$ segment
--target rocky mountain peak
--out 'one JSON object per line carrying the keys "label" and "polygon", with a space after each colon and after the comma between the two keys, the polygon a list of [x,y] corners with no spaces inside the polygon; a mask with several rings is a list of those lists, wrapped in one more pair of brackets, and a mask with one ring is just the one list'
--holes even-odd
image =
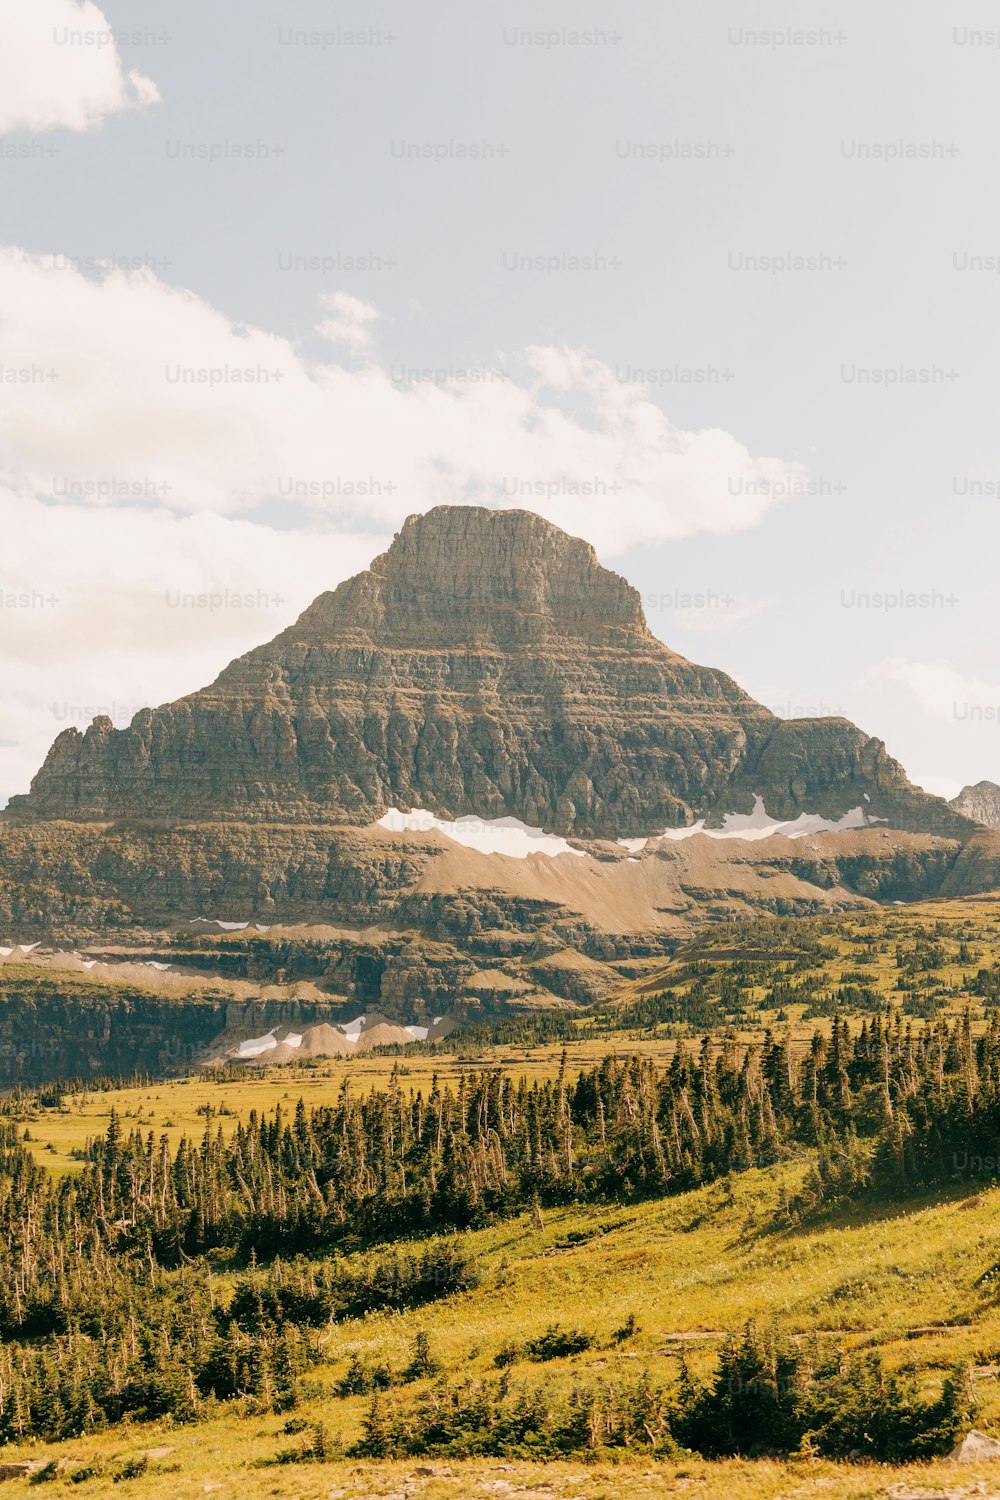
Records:
{"label": "rocky mountain peak", "polygon": [[988,780],[983,780],[973,785],[968,785],[948,804],[954,811],[992,829],[1000,829],[1000,785]]}
{"label": "rocky mountain peak", "polygon": [[530,512],[446,505],[408,519],[387,551],[360,574],[321,596],[284,633],[235,661],[210,685],[171,704],[140,711],[125,730],[98,719],[84,735],[71,728],[57,738],[26,797],[11,799],[11,815],[96,822],[124,818],[361,826],[374,823],[390,809],[426,809],[439,817],[514,818],[564,836],[611,839],[651,834],[755,807],[758,796],[771,816],[788,820],[807,810],[835,819],[860,807],[873,819],[936,833],[965,823],[943,803],[914,789],[880,742],[843,720],[781,721],[723,672],[688,662],[655,638],[646,626],[638,593],[620,576],[600,565],[591,546]]}
{"label": "rocky mountain peak", "polygon": [[593,642],[622,642],[630,636],[649,637],[639,595],[621,576],[601,566],[592,547],[531,512],[466,506],[438,506],[423,515],[410,515],[387,552],[376,558],[368,570],[318,598],[279,640],[324,643],[364,635],[381,644],[394,643],[509,646],[550,637],[574,637]]}

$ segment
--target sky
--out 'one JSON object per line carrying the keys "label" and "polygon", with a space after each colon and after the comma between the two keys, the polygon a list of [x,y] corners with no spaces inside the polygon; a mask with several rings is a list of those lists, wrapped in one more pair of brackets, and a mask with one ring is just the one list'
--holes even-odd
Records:
{"label": "sky", "polygon": [[1000,27],[987,5],[653,3],[408,4],[403,0],[101,0],[0,0],[0,803],[26,788],[58,731],[106,712],[116,722],[210,682],[230,659],[284,629],[318,593],[368,565],[407,515],[445,501],[526,507],[585,538],[641,591],[653,632],[690,659],[724,669],[782,717],[841,713],[881,738],[919,784],[946,795],[983,778],[1000,780],[1000,675],[995,618],[1000,462],[998,406]]}

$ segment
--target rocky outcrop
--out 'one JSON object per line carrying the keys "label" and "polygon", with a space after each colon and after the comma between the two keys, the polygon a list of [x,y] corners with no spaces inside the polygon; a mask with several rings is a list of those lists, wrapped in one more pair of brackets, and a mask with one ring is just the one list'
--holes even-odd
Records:
{"label": "rocky outcrop", "polygon": [[55,822],[0,822],[0,929],[37,936],[95,932],[151,924],[170,924],[201,915],[234,919],[342,921],[357,927],[390,918],[400,900],[439,852],[440,843],[411,836],[404,841],[381,832],[288,825],[204,824],[168,829]]}
{"label": "rocky outcrop", "polygon": [[607,966],[572,948],[566,948],[553,953],[531,965],[531,974],[544,988],[555,994],[583,1005],[589,1005],[606,998],[620,982],[621,976]]}
{"label": "rocky outcrop", "polygon": [[[381,996],[384,935],[405,943],[407,932],[448,951],[448,974],[458,952],[475,959],[527,955],[536,947],[540,930],[552,930],[558,947],[572,947],[601,962],[653,954],[710,916],[833,909],[858,897],[887,900],[973,893],[1000,884],[1000,834],[980,828],[966,841],[880,828],[756,842],[698,837],[652,843],[636,858],[617,848],[612,859],[514,859],[470,853],[439,834],[392,835],[384,831],[218,823],[162,831],[67,823],[0,822],[0,945],[47,938],[77,944],[116,931],[133,943],[144,931],[188,927],[193,916],[260,922],[273,930],[247,943],[250,979],[271,976],[284,965],[271,962],[271,945],[288,946],[274,925],[331,924],[347,931],[337,950],[351,950],[348,970],[329,954],[318,969],[288,968],[288,976],[315,978],[368,1004]],[[393,983],[401,996],[417,987],[403,957],[393,958]],[[420,983],[437,988],[422,958]],[[220,973],[233,973],[219,958]]]}
{"label": "rocky outcrop", "polygon": [[1000,786],[986,779],[976,784],[967,786],[948,804],[954,811],[988,828],[1000,830]]}
{"label": "rocky outcrop", "polygon": [[729,784],[712,821],[719,822],[721,811],[752,812],[754,795],[762,795],[768,813],[775,819],[793,819],[805,809],[835,820],[859,806],[874,824],[886,823],[894,828],[968,838],[973,831],[971,823],[941,798],[931,796],[909,783],[902,766],[889,755],[882,741],[870,737],[844,718],[805,718],[778,722],[758,755],[747,757]]}
{"label": "rocky outcrop", "polygon": [[0,1007],[0,1089],[19,1083],[32,1085],[57,1079],[131,1076],[137,1073],[155,1075],[185,1072],[224,1030],[226,1015],[225,1000],[160,998],[123,986],[55,985],[49,976],[40,975],[3,986]]}
{"label": "rocky outcrop", "polygon": [[318,598],[289,630],[231,664],[211,686],[167,706],[142,710],[124,730],[99,717],[83,735],[74,727],[59,735],[27,795],[12,799],[9,816],[86,821],[129,819],[315,825],[370,825],[390,807],[424,807],[440,816],[514,817],[563,835],[592,838],[648,835],[743,807],[759,793],[773,815],[792,816],[805,809],[841,813],[859,805],[901,827],[955,834],[967,825],[942,802],[913,789],[881,743],[842,720],[780,721],[722,672],[690,663],[652,636],[637,593],[623,578],[599,565],[591,546],[527,512],[443,506],[408,520],[388,551],[365,572]]}

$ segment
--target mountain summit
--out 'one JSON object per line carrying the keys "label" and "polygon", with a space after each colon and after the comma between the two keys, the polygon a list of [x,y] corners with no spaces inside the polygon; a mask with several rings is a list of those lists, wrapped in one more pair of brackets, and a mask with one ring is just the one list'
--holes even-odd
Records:
{"label": "mountain summit", "polygon": [[566,533],[532,512],[442,505],[423,515],[409,516],[387,552],[374,560],[369,569],[319,597],[274,644],[312,640],[321,645],[361,638],[391,650],[409,643],[418,647],[516,647],[546,639],[578,640],[594,645],[623,645],[650,638],[637,592],[621,576],[601,566],[591,545]]}
{"label": "mountain summit", "polygon": [[391,808],[425,808],[445,818],[510,816],[564,835],[598,839],[649,834],[752,809],[758,796],[776,819],[813,811],[837,818],[860,806],[869,818],[920,831],[951,832],[968,825],[942,802],[915,790],[881,744],[842,719],[781,721],[721,671],[689,663],[650,634],[636,590],[598,562],[592,547],[528,511],[443,506],[407,520],[390,547],[369,569],[315,600],[291,628],[229,665],[212,685],[169,705],[140,711],[125,730],[99,717],[83,735],[76,727],[60,733],[26,796],[11,799],[13,816],[84,821],[161,817],[195,821],[370,824]]}
{"label": "mountain summit", "polygon": [[958,795],[949,802],[949,806],[957,812],[991,829],[1000,830],[1000,785],[988,780],[983,780],[978,783],[965,786]]}

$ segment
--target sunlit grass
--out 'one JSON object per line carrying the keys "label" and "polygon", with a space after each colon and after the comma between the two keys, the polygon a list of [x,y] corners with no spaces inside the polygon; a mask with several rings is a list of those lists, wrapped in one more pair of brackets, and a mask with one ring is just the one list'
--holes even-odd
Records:
{"label": "sunlit grass", "polygon": [[[977,1280],[1000,1256],[1000,1188],[969,1198],[943,1196],[866,1213],[849,1209],[807,1226],[783,1227],[776,1213],[782,1178],[793,1192],[805,1167],[800,1164],[746,1173],[673,1199],[638,1205],[546,1211],[541,1227],[529,1213],[467,1236],[485,1275],[480,1288],[416,1310],[376,1313],[333,1326],[324,1337],[327,1362],[316,1374],[332,1395],[307,1401],[297,1418],[321,1422],[347,1442],[357,1438],[367,1403],[365,1398],[337,1399],[331,1390],[355,1350],[400,1370],[408,1361],[417,1329],[423,1329],[451,1375],[493,1376],[495,1354],[510,1339],[527,1340],[555,1322],[593,1334],[595,1346],[569,1359],[515,1365],[514,1377],[565,1383],[648,1370],[657,1382],[674,1382],[682,1353],[696,1374],[709,1374],[719,1331],[754,1320],[799,1336],[817,1331],[843,1349],[878,1347],[890,1366],[910,1370],[929,1391],[938,1388],[942,1372],[962,1358],[973,1363],[982,1410],[979,1426],[1000,1425],[1000,1391],[994,1367],[1000,1348],[1000,1304]],[[284,1417],[227,1414],[194,1427],[135,1427],[32,1451],[81,1460],[169,1445],[178,1470],[131,1479],[126,1492],[161,1499],[207,1493],[244,1497],[394,1494],[394,1485],[418,1482],[421,1496],[501,1494],[482,1486],[501,1475],[528,1494],[546,1493],[565,1480],[570,1494],[600,1495],[618,1471],[576,1463],[544,1465],[544,1473],[522,1464],[437,1462],[403,1464],[249,1467],[297,1441],[283,1432]],[[642,1457],[627,1481],[631,1495],[662,1495],[664,1483],[697,1476],[698,1495],[859,1495],[880,1493],[898,1471],[828,1464],[707,1464],[657,1465]],[[622,1344],[612,1338],[633,1314],[639,1330]],[[98,1480],[66,1487],[76,1493],[103,1493]],[[420,1386],[393,1393],[405,1402]],[[12,1483],[4,1494],[28,1489]]]}
{"label": "sunlit grass", "polygon": [[[981,1406],[977,1426],[1000,1432],[1000,1297],[982,1277],[1000,1258],[1000,1187],[967,1194],[943,1189],[900,1203],[854,1205],[801,1224],[789,1224],[778,1210],[784,1193],[794,1196],[809,1163],[804,1155],[779,1166],[739,1174],[680,1196],[651,1203],[561,1208],[493,1224],[466,1237],[484,1273],[479,1288],[411,1311],[378,1312],[322,1331],[325,1360],[313,1377],[328,1394],[311,1396],[294,1415],[295,1422],[321,1422],[347,1445],[358,1438],[368,1402],[333,1394],[353,1352],[402,1370],[422,1329],[451,1377],[493,1378],[502,1345],[529,1340],[555,1322],[590,1333],[593,1346],[565,1360],[515,1363],[514,1379],[565,1384],[644,1372],[670,1387],[684,1358],[697,1378],[710,1375],[720,1333],[754,1319],[800,1339],[813,1335],[845,1351],[877,1348],[888,1366],[911,1373],[930,1396],[957,1361],[970,1361]],[[950,1468],[943,1463],[890,1467],[809,1461],[708,1463],[696,1458],[659,1464],[642,1455],[618,1464],[420,1461],[260,1466],[302,1440],[285,1429],[288,1416],[242,1414],[232,1407],[197,1425],[134,1424],[80,1440],[3,1452],[0,1462],[25,1456],[65,1461],[65,1476],[41,1488],[16,1479],[2,1484],[2,1494],[125,1494],[164,1500],[210,1495],[220,1500],[393,1498],[585,1496],[645,1500],[681,1493],[716,1500],[790,1500],[798,1496],[842,1500],[886,1495],[894,1484],[932,1495],[997,1483],[988,1464]],[[349,1058],[219,1082],[211,1073],[106,1093],[92,1091],[25,1118],[36,1158],[54,1172],[78,1169],[80,1148],[106,1128],[112,1108],[132,1127],[177,1141],[273,1109],[335,1102],[346,1078],[355,1092],[384,1087],[398,1064],[403,1087],[429,1091],[433,1076],[451,1080],[473,1067],[496,1066],[531,1079],[557,1075],[563,1044],[521,1050],[497,1046],[464,1063],[449,1051],[427,1056]],[[1000,905],[981,900],[929,904],[844,919],[845,933],[869,929],[880,951],[866,975],[897,1004],[895,942],[918,928],[941,938],[950,955],[937,976],[957,991],[949,1013],[960,1010],[968,969],[952,961],[956,932],[970,922],[978,928],[976,966],[988,967],[1000,958]],[[567,1046],[570,1074],[616,1048],[668,1061],[678,1042],[667,1034],[640,1038],[624,1032]],[[857,944],[844,935],[824,965],[831,985],[856,966]],[[116,1482],[116,1472],[143,1450],[167,1450],[140,1476]],[[796,1048],[827,1021],[802,1021],[800,1006],[788,1029]],[[103,1471],[76,1484],[68,1476],[86,1464]],[[419,1382],[390,1394],[404,1404],[423,1388]],[[217,1283],[223,1297],[232,1274],[220,1263]],[[632,1315],[635,1335],[615,1341]]]}

